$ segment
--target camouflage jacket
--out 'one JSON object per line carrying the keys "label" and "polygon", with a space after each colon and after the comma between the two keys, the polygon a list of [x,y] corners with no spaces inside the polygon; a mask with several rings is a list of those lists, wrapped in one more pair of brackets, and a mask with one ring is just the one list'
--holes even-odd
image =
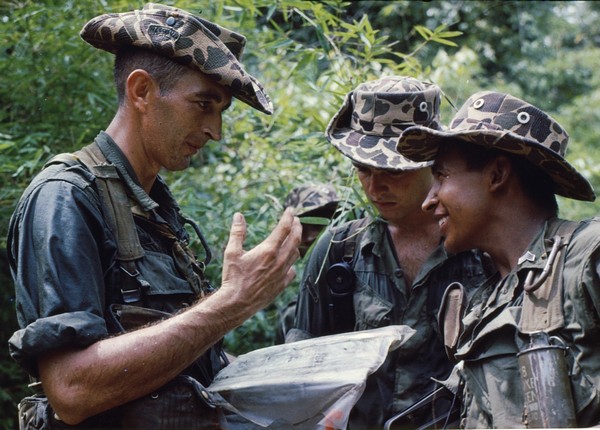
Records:
{"label": "camouflage jacket", "polygon": [[[464,361],[461,373],[464,383],[462,428],[523,428],[523,409],[524,401],[516,354],[525,347],[527,339],[518,334],[518,326],[521,316],[523,297],[522,283],[531,267],[540,269],[544,266],[547,252],[545,240],[549,239],[546,227],[540,231],[527,250],[529,258],[522,260],[514,271],[501,280],[497,274],[479,288],[468,304],[463,319],[464,328],[460,336],[455,358]],[[567,359],[579,427],[597,426],[600,422],[600,347],[597,340],[600,335],[600,222],[594,220],[583,222],[575,232],[566,250],[563,272],[563,288],[562,307],[565,326],[549,333],[560,338],[569,347]]]}

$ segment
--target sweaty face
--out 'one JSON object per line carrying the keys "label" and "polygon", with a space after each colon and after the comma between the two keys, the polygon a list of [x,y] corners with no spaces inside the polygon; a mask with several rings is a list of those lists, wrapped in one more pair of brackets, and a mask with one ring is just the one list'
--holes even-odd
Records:
{"label": "sweaty face", "polygon": [[377,209],[382,217],[392,223],[402,223],[408,217],[423,217],[421,205],[432,183],[431,169],[427,168],[413,170],[395,171],[374,168],[354,163],[358,178],[367,197]]}
{"label": "sweaty face", "polygon": [[449,147],[442,147],[432,168],[434,183],[423,204],[423,210],[432,211],[440,226],[441,233],[445,240],[444,244],[447,250],[454,253],[474,248],[484,249],[485,245],[482,241],[486,220],[490,214],[486,214],[486,205],[489,200],[486,190],[485,169],[481,171],[468,170],[465,162],[460,155],[458,151]]}
{"label": "sweaty face", "polygon": [[156,86],[148,98],[148,113],[144,118],[142,128],[144,134],[143,141],[147,160],[151,165],[173,171],[185,169],[189,164],[192,156],[196,154],[209,140],[221,140],[222,112],[231,104],[231,95],[228,89],[210,80],[200,73],[191,70],[180,78],[172,89],[162,94]]}

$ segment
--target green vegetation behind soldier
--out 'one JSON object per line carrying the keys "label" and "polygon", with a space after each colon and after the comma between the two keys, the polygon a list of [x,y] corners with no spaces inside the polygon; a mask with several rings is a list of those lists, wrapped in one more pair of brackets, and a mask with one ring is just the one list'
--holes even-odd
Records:
{"label": "green vegetation behind soldier", "polygon": [[[189,166],[190,160],[209,140],[221,140],[222,114],[234,97],[263,112],[271,113],[271,102],[262,87],[239,63],[246,38],[184,11],[150,3],[139,11],[102,15],[90,21],[81,31],[82,38],[96,47],[115,53],[115,78],[119,100],[117,112],[105,132],[100,133],[93,144],[73,156],[65,154],[43,170],[25,191],[9,224],[8,251],[15,285],[19,328],[9,340],[10,353],[31,376],[40,380],[44,393],[22,404],[21,428],[38,428],[42,420],[51,428],[125,429],[189,429],[216,428],[219,417],[215,409],[203,405],[201,391],[222,367],[220,338],[274,300],[294,276],[293,264],[299,256],[301,224],[288,210],[268,238],[249,252],[242,249],[247,227],[242,214],[235,214],[224,255],[222,284],[215,292],[204,277],[202,265],[193,258],[187,247],[190,237],[183,225],[187,223],[164,181],[158,175],[160,169],[181,170]],[[144,315],[175,313],[171,318],[121,335],[116,319],[125,315],[124,303],[146,308]],[[106,204],[105,194],[125,200]],[[120,231],[129,219],[132,227]],[[137,259],[125,258],[131,250]]]}
{"label": "green vegetation behind soldier", "polygon": [[[386,77],[379,80],[363,83],[347,95],[341,108],[327,127],[327,138],[335,147],[352,160],[365,194],[380,213],[376,218],[366,217],[325,232],[318,241],[310,255],[302,278],[294,327],[286,336],[286,342],[346,331],[357,331],[398,324],[407,325],[418,331],[402,348],[391,353],[378,372],[368,379],[365,392],[351,413],[349,428],[381,428],[386,420],[432,391],[435,385],[431,378],[445,378],[452,368],[437,332],[436,316],[444,289],[450,282],[459,280],[467,285],[480,283],[484,276],[480,256],[472,251],[450,256],[442,249],[438,223],[433,216],[422,212],[421,203],[433,181],[429,163],[413,163],[395,152],[396,140],[404,128],[417,124],[436,129],[441,127],[439,118],[440,90],[437,86],[402,77]],[[426,408],[414,414],[403,424],[413,428],[432,418],[432,410]]]}
{"label": "green vegetation behind soldier", "polygon": [[462,381],[464,403],[461,426],[465,428],[590,427],[600,425],[600,230],[599,219],[571,222],[559,219],[556,195],[592,202],[596,196],[589,182],[564,158],[569,138],[565,130],[551,117],[536,107],[511,95],[487,91],[474,94],[465,102],[445,132],[415,126],[404,131],[399,141],[398,151],[418,162],[433,161],[434,183],[422,206],[438,220],[449,253],[475,248],[488,252],[497,268],[496,273],[478,287],[470,299],[460,301],[461,289],[457,284],[450,289],[457,305],[443,317],[447,351],[457,364]]}

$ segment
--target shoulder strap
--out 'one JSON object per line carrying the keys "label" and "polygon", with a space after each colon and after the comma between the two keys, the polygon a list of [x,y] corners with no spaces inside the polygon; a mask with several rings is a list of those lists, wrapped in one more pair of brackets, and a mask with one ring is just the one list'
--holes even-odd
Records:
{"label": "shoulder strap", "polygon": [[557,219],[549,222],[547,236],[552,237],[552,245],[546,265],[540,274],[536,278],[533,269],[528,275],[525,282],[523,303],[519,325],[519,330],[525,334],[543,331],[549,332],[564,326],[564,319],[562,303],[563,287],[562,274],[567,246],[570,242],[572,235],[581,223]]}
{"label": "shoulder strap", "polygon": [[117,238],[118,254],[118,261],[131,261],[141,258],[144,254],[135,227],[129,198],[121,179],[115,166],[109,163],[95,142],[74,153],[75,157],[88,167],[96,177],[99,193],[106,209],[107,222]]}
{"label": "shoulder strap", "polygon": [[335,260],[345,262],[353,266],[357,242],[358,242],[362,232],[368,224],[369,218],[365,217],[350,223],[344,234],[341,235],[341,239],[333,241],[333,255]]}
{"label": "shoulder strap", "polygon": [[134,304],[140,302],[142,298],[142,289],[148,288],[149,283],[141,276],[134,262],[144,255],[137,233],[131,210],[131,204],[127,193],[115,166],[109,163],[97,144],[93,143],[74,153],[67,153],[59,154],[49,161],[46,165],[61,163],[71,167],[80,164],[85,165],[96,178],[96,183],[107,223],[115,236],[117,244],[117,260],[121,269],[127,274],[130,281],[121,286],[121,292],[123,303]]}
{"label": "shoulder strap", "polygon": [[334,263],[327,269],[325,287],[322,296],[327,298],[326,303],[330,330],[330,334],[353,331],[356,322],[353,299],[356,280],[354,272],[354,257],[357,243],[362,232],[368,224],[368,219],[365,218],[352,222],[338,234],[334,234],[332,238],[332,255]]}
{"label": "shoulder strap", "polygon": [[121,286],[121,294],[123,302],[127,304],[136,304],[142,300],[142,290],[147,289],[150,284],[142,277],[134,261],[144,256],[144,252],[139,240],[132,213],[130,200],[122,181],[115,166],[108,162],[97,144],[93,143],[74,153],[75,157],[89,168],[95,176],[98,189],[105,210],[106,220],[114,234],[117,242],[117,260],[122,270],[126,273],[128,281]]}

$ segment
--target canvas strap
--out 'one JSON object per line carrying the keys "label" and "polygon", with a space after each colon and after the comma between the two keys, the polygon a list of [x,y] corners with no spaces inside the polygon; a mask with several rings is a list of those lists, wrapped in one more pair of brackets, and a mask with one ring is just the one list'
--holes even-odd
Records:
{"label": "canvas strap", "polygon": [[573,233],[580,224],[576,222],[556,219],[549,222],[547,237],[552,237],[551,241],[552,247],[548,255],[548,261],[545,268],[541,272],[537,269],[533,269],[528,275],[524,285],[524,292],[523,303],[519,326],[520,333],[529,334],[541,331],[549,332],[564,326],[563,301],[563,289],[562,274],[567,246],[571,239]]}
{"label": "canvas strap", "polygon": [[100,195],[107,210],[106,214],[108,223],[117,238],[118,260],[123,261],[132,261],[143,257],[144,253],[137,235],[131,209],[131,204],[122,181],[115,166],[109,163],[95,142],[77,151],[74,155],[89,168],[98,180],[97,184]]}
{"label": "canvas strap", "polygon": [[455,354],[459,336],[463,329],[462,320],[463,314],[467,303],[467,299],[464,286],[459,282],[452,282],[446,289],[444,293],[438,315],[439,330],[443,337],[446,353],[448,357],[452,358]]}
{"label": "canvas strap", "polygon": [[81,163],[88,167],[96,178],[96,184],[101,201],[105,218],[116,239],[117,245],[117,260],[121,268],[128,276],[129,282],[122,286],[121,291],[123,302],[129,304],[136,304],[142,300],[142,290],[149,286],[148,282],[143,278],[137,269],[135,261],[145,255],[138,237],[131,209],[132,205],[126,191],[122,181],[115,166],[108,162],[97,144],[93,143],[74,153],[64,153],[56,156],[45,165],[60,163],[73,166]]}

